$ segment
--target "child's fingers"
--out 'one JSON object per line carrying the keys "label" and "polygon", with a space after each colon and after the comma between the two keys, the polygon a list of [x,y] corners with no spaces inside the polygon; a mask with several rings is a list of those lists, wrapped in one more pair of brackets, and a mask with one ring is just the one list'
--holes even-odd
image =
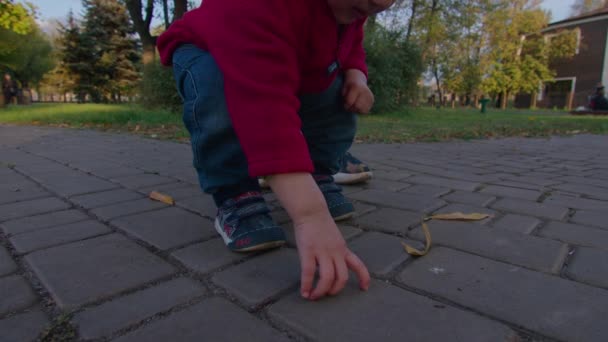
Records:
{"label": "child's fingers", "polygon": [[346,284],[348,280],[348,269],[344,260],[338,259],[334,260],[334,264],[336,275],[334,283],[329,293],[331,295],[335,295],[339,293],[343,289]]}
{"label": "child's fingers", "polygon": [[335,278],[335,271],[334,267],[333,262],[328,256],[322,256],[317,259],[319,266],[319,279],[315,288],[311,296],[311,299],[314,300],[318,299],[326,295],[330,289],[334,282]]}
{"label": "child's fingers", "polygon": [[310,256],[301,255],[301,294],[303,298],[309,299],[311,295],[314,278],[316,267],[316,265],[314,257]]}
{"label": "child's fingers", "polygon": [[347,92],[347,93],[344,98],[344,103],[345,109],[350,110],[351,110],[356,103],[357,100],[359,96],[359,93],[351,88],[351,90]]}
{"label": "child's fingers", "polygon": [[353,253],[349,251],[346,257],[346,262],[349,268],[354,271],[357,276],[359,280],[359,284],[361,289],[366,290],[369,288],[370,278],[369,272],[363,262]]}

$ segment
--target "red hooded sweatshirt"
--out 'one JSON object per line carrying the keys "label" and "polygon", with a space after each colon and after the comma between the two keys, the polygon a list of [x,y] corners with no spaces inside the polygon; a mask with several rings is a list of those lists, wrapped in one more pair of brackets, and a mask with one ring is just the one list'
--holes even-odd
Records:
{"label": "red hooded sweatshirt", "polygon": [[313,172],[313,166],[305,139],[301,131],[298,94],[322,92],[329,86],[341,70],[358,69],[367,74],[364,51],[362,46],[364,17],[341,30],[326,0],[204,0],[200,7],[187,13],[158,38],[158,46],[162,63],[170,66],[173,52],[180,44],[191,43],[207,51],[213,56],[224,76],[225,97],[233,125],[249,164],[249,172],[252,177],[291,172]]}

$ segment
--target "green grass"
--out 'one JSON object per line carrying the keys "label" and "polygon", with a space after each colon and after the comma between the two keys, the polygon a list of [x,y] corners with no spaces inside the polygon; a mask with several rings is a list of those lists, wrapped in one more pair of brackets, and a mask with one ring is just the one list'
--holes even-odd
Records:
{"label": "green grass", "polygon": [[358,134],[358,139],[364,141],[392,142],[441,141],[456,139],[472,139],[515,136],[538,137],[553,135],[566,135],[582,133],[608,134],[608,117],[590,116],[574,116],[562,111],[509,110],[505,111],[491,110],[485,114],[473,109],[448,109],[420,108],[379,115],[361,116]]}
{"label": "green grass", "polygon": [[[456,139],[473,139],[493,137],[522,136],[532,137],[554,135],[563,135],[583,133],[608,134],[608,117],[572,116],[560,111],[547,111],[511,110],[505,111],[491,110],[486,114],[481,114],[478,110],[468,109],[445,109],[419,108],[378,115],[360,116],[358,140],[363,141],[390,142],[437,141]],[[37,104],[30,106],[14,106],[0,110],[0,123],[59,126],[60,127],[91,128],[117,132],[129,132],[155,138],[187,141],[188,135],[182,124],[180,114],[159,110],[148,110],[136,105],[54,104]]]}
{"label": "green grass", "polygon": [[181,140],[187,138],[188,134],[183,126],[180,115],[163,110],[149,110],[137,105],[73,104],[35,104],[31,106],[11,106],[5,109],[0,109],[0,123],[55,126],[81,128],[92,128],[110,131],[138,133],[155,137]]}

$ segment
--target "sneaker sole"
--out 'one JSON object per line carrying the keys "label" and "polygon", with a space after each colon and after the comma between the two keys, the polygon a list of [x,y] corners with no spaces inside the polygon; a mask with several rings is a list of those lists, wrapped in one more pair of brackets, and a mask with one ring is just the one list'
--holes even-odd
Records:
{"label": "sneaker sole", "polygon": [[[286,243],[286,241],[272,241],[270,242],[264,243],[249,247],[240,249],[230,249],[231,251],[241,253],[260,251],[265,250],[272,249],[280,247]],[[222,238],[226,246],[233,241],[225,234],[225,233],[221,227],[217,218],[215,219],[214,224],[215,229]]]}
{"label": "sneaker sole", "polygon": [[365,182],[369,180],[373,177],[373,174],[370,170],[369,172],[355,173],[357,174],[339,173],[333,175],[334,181],[336,184],[346,185],[350,185]]}

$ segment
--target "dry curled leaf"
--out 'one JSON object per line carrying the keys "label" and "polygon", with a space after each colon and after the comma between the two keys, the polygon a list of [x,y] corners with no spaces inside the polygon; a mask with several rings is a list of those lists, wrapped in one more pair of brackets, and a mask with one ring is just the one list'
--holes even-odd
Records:
{"label": "dry curled leaf", "polygon": [[440,220],[468,221],[479,221],[491,217],[491,215],[487,214],[475,213],[469,214],[465,214],[461,212],[456,212],[452,213],[439,214],[428,217],[431,219]]}
{"label": "dry curled leaf", "polygon": [[426,255],[429,251],[430,250],[432,241],[431,242],[431,237],[429,229],[426,223],[422,223],[422,228],[425,238],[425,246],[424,250],[419,250],[410,246],[403,242],[402,243],[407,253],[414,256],[422,256]]}
{"label": "dry curled leaf", "polygon": [[175,203],[174,199],[170,196],[166,195],[156,191],[152,191],[149,195],[149,198],[154,200],[162,202],[170,205],[174,205]]}

